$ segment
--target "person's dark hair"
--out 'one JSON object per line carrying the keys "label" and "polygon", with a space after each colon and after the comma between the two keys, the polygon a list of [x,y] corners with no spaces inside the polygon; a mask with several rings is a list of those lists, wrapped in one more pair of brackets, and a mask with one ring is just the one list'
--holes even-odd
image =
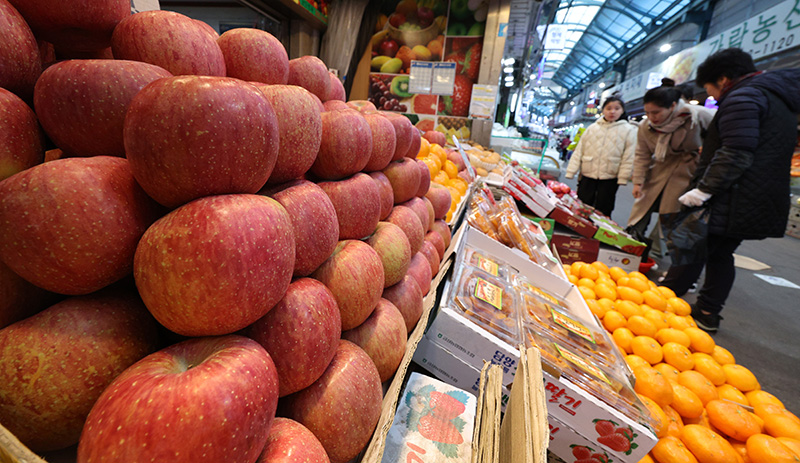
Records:
{"label": "person's dark hair", "polygon": [[682,97],[688,101],[694,98],[694,89],[695,88],[693,84],[686,83],[678,86],[677,87],[681,93]]}
{"label": "person's dark hair", "polygon": [[751,55],[739,48],[728,48],[719,51],[709,56],[697,69],[696,85],[701,87],[708,83],[715,84],[720,78],[725,77],[733,80],[750,73],[757,71]]}
{"label": "person's dark hair", "polygon": [[645,94],[643,100],[644,103],[653,103],[664,108],[669,108],[674,103],[678,102],[681,97],[681,91],[675,87],[675,83],[674,80],[667,78],[663,78],[661,86],[650,89]]}
{"label": "person's dark hair", "polygon": [[601,106],[601,112],[605,108],[608,103],[615,101],[619,103],[623,110],[623,112],[619,119],[620,120],[628,120],[628,115],[626,111],[625,104],[621,97],[616,94],[612,94],[611,96],[607,97],[604,101]]}

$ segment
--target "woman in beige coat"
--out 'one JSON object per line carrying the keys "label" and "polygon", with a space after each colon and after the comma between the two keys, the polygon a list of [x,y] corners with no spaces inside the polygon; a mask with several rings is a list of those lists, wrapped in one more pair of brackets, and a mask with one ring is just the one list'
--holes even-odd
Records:
{"label": "woman in beige coat", "polygon": [[686,190],[695,171],[702,141],[702,133],[709,125],[714,113],[686,103],[681,99],[681,92],[673,86],[664,85],[649,90],[644,97],[644,108],[648,118],[639,125],[633,168],[633,195],[636,199],[627,225],[641,236],[645,233],[649,225],[651,213],[656,211],[661,215],[679,212],[681,204],[677,200]]}
{"label": "woman in beige coat", "polygon": [[619,97],[611,95],[603,102],[602,109],[603,117],[588,127],[578,143],[567,167],[566,178],[572,179],[580,169],[581,177],[577,191],[579,199],[586,204],[594,207],[609,218],[614,207],[616,193],[619,185],[625,185],[630,180],[636,141],[636,126],[628,122],[623,102]]}

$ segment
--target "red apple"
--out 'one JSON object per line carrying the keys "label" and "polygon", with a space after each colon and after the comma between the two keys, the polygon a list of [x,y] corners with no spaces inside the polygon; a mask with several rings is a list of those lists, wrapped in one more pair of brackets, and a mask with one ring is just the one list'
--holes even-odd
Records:
{"label": "red apple", "polygon": [[409,266],[411,257],[411,251],[409,241],[402,229],[392,223],[386,222],[379,222],[374,233],[365,240],[378,254],[382,261],[384,272],[384,288],[391,286],[399,282],[405,275]]}
{"label": "red apple", "polygon": [[315,161],[320,148],[322,133],[322,118],[314,95],[301,87],[285,85],[269,85],[257,84],[256,87],[263,92],[271,104],[277,119],[280,136],[278,157],[269,179],[269,183],[274,184],[299,178],[309,170]]}
{"label": "red apple", "polygon": [[379,44],[378,49],[378,54],[380,55],[387,56],[393,59],[397,53],[399,49],[399,45],[395,40],[389,39],[385,39]]}
{"label": "red apple", "polygon": [[405,157],[415,160],[417,155],[418,155],[421,147],[421,137],[420,133],[418,129],[412,125],[411,138],[411,142],[407,151]]}
{"label": "red apple", "polygon": [[[0,69],[0,87],[9,91],[28,102],[32,101],[34,85],[42,71],[42,66],[38,44],[27,23],[15,8],[5,0],[0,0],[0,22],[3,31],[0,35],[0,63],[4,63]],[[5,130],[0,130],[1,134]]]}
{"label": "red apple", "polygon": [[430,263],[423,253],[419,252],[412,257],[409,267],[408,275],[414,277],[423,295],[423,297],[428,294],[431,287],[431,283],[433,276]]}
{"label": "red apple", "polygon": [[88,294],[119,280],[131,272],[134,252],[140,238],[145,231],[162,213],[161,208],[150,199],[134,180],[128,161],[122,158],[100,156],[91,158],[70,158],[40,164],[0,182],[0,252],[0,257],[13,271],[35,285],[53,292],[72,295]]}
{"label": "red apple", "polygon": [[441,132],[433,130],[429,130],[431,131],[427,131],[423,134],[423,138],[424,138],[433,144],[437,144],[443,147],[447,144],[447,140],[445,134]]}
{"label": "red apple", "polygon": [[156,10],[137,13],[121,21],[114,31],[111,43],[114,57],[120,59],[147,62],[161,67],[175,75],[189,75],[226,76],[225,58],[220,47],[206,28],[193,19],[179,13],[168,11]]}
{"label": "red apple", "polygon": [[58,296],[33,285],[16,274],[0,261],[0,329],[37,313],[56,302]]}
{"label": "red apple", "polygon": [[[446,248],[444,241],[442,237],[438,232],[434,231],[429,231],[425,236],[424,240],[429,243],[433,245],[440,261],[444,255]],[[438,272],[432,272],[434,275]],[[425,247],[423,243],[423,250]]]}
{"label": "red apple", "polygon": [[10,91],[0,88],[0,181],[44,161],[44,139],[35,114],[25,102]]}
{"label": "red apple", "polygon": [[430,8],[421,6],[417,8],[416,15],[421,27],[425,28],[429,26],[433,23],[435,16],[433,10]]}
{"label": "red apple", "polygon": [[420,177],[419,187],[415,195],[419,197],[424,197],[430,187],[431,181],[430,172],[427,166],[424,162],[420,160],[416,160],[419,169],[419,173]]}
{"label": "red apple", "polygon": [[372,150],[372,133],[368,122],[360,112],[349,109],[322,112],[322,135],[320,149],[317,157],[310,170],[313,175],[325,180],[335,180],[347,177],[361,171],[369,161]]}
{"label": "red apple", "polygon": [[[42,40],[37,39],[37,43],[39,50],[40,60],[42,65],[42,69],[46,68],[57,61],[53,44]],[[33,92],[33,85],[31,88],[31,96]]]}
{"label": "red apple", "polygon": [[298,180],[282,185],[280,191],[269,195],[283,206],[291,220],[295,242],[295,256],[293,276],[297,277],[309,275],[321,265],[330,255],[336,246],[339,239],[339,224],[334,206],[327,194],[316,184],[303,180]]}
{"label": "red apple", "polygon": [[437,232],[442,237],[444,244],[445,248],[449,247],[452,237],[451,231],[449,225],[445,221],[440,219],[433,222],[431,230]]}
{"label": "red apple", "polygon": [[387,218],[391,212],[394,204],[394,195],[391,184],[386,176],[382,172],[378,171],[379,172],[372,172],[369,174],[373,179],[378,187],[379,191],[381,206],[380,220],[383,220]]}
{"label": "red apple", "polygon": [[377,304],[383,290],[383,267],[380,257],[375,250],[365,243],[355,240],[346,240],[339,243],[329,259],[325,262],[313,273],[311,277],[321,282],[330,289],[335,298],[341,314],[342,330],[352,329],[365,321]]}
{"label": "red apple", "polygon": [[392,185],[395,204],[403,203],[414,197],[419,188],[420,171],[415,160],[407,159],[401,161],[391,162],[383,171]]}
{"label": "red apple", "polygon": [[321,442],[332,463],[344,463],[356,457],[368,443],[380,418],[382,402],[382,391],[380,379],[376,366],[365,351],[348,340],[340,340],[336,355],[326,371],[313,385],[286,398],[285,408],[289,418],[296,420],[308,428]]}
{"label": "red apple", "polygon": [[[332,99],[334,100],[329,100],[322,104],[326,112],[333,111],[344,109],[351,109],[346,103],[342,101],[337,99]],[[301,86],[297,88],[302,88]]]}
{"label": "red apple", "polygon": [[403,358],[405,352],[407,340],[407,333],[405,321],[399,310],[388,300],[381,298],[378,304],[368,319],[357,327],[342,333],[342,338],[351,341],[363,349],[374,362],[379,374],[382,383],[392,378]]}
{"label": "red apple", "polygon": [[256,461],[264,448],[276,411],[278,396],[278,377],[271,357],[258,343],[248,338],[231,335],[187,340],[147,356],[126,370],[108,386],[90,412],[80,439],[77,462],[85,463],[101,461],[114,462],[176,461],[207,462],[234,461],[239,462]]}
{"label": "red apple", "polygon": [[97,50],[89,51],[72,51],[74,50],[66,51],[60,49],[57,56],[58,60],[69,60],[78,59],[82,60],[87,59],[93,59],[112,60],[114,59],[111,47],[108,47]]}
{"label": "red apple", "polygon": [[202,336],[227,334],[246,327],[268,313],[282,298],[290,282],[294,264],[295,246],[290,218],[282,206],[273,199],[257,195],[221,195],[203,198],[176,209],[153,224],[142,237],[135,254],[134,273],[137,287],[147,307],[160,323],[172,331],[185,336]]}
{"label": "red apple", "polygon": [[365,112],[365,117],[371,129],[372,137],[372,150],[370,158],[363,170],[367,172],[379,171],[387,167],[393,156],[396,144],[396,137],[394,128],[390,121],[381,114],[377,112]]}
{"label": "red apple", "polygon": [[213,40],[217,41],[220,36],[218,32],[211,26],[207,23],[201,20],[194,20],[198,26],[206,32]]}
{"label": "red apple", "polygon": [[[441,260],[440,255],[435,245],[430,241],[426,234],[426,239],[421,248],[420,253],[424,255],[429,263],[431,268],[431,274],[434,275],[438,274],[440,264]],[[434,233],[433,231],[428,233]]]}
{"label": "red apple", "polygon": [[116,292],[108,290],[91,295],[70,298],[26,319],[0,330],[0,395],[0,420],[14,435],[35,452],[63,449],[77,443],[87,415],[105,387],[129,366],[155,350],[157,346],[157,325],[134,292]]}
{"label": "red apple", "polygon": [[387,117],[394,127],[396,135],[396,144],[395,151],[392,158],[393,161],[398,161],[402,159],[406,156],[412,143],[413,131],[415,129],[409,119],[404,116],[395,113],[387,112],[380,112],[386,117]]}
{"label": "red apple", "polygon": [[365,113],[368,111],[375,111],[376,109],[375,105],[371,102],[367,100],[351,100],[346,103],[351,109],[360,111]]}
{"label": "red apple", "polygon": [[327,67],[323,61],[314,56],[304,56],[289,61],[289,71],[288,84],[300,86],[306,89],[317,96],[322,102],[327,101],[330,90],[331,83]]}
{"label": "red apple", "polygon": [[125,115],[133,97],[148,84],[158,79],[172,76],[169,72],[155,65],[135,61],[86,59],[62,61],[51,66],[43,72],[35,87],[34,102],[37,114],[44,130],[53,142],[67,154],[74,156],[110,155],[124,157],[123,126]]}
{"label": "red apple", "polygon": [[253,85],[236,79],[220,77],[182,76],[160,79],[151,83],[133,98],[126,116],[124,126],[124,139],[127,156],[137,180],[148,194],[161,204],[173,208],[204,196],[233,193],[256,193],[263,187],[270,175],[276,162],[279,150],[279,127],[276,115],[267,97]]}
{"label": "red apple", "polygon": [[345,102],[346,98],[346,93],[342,81],[335,75],[331,72],[329,72],[329,77],[331,84],[329,93],[325,101],[337,100]]}
{"label": "red apple", "polygon": [[329,463],[330,461],[323,446],[310,430],[296,421],[286,418],[276,417],[270,429],[266,445],[260,457],[256,463]]}
{"label": "red apple", "polygon": [[435,221],[435,213],[434,208],[430,200],[425,197],[421,197],[426,207],[428,215],[428,221],[429,225],[427,231],[431,230]]}
{"label": "red apple", "polygon": [[277,84],[284,85],[288,83],[289,67],[287,53],[282,43],[270,33],[259,29],[249,28],[235,28],[225,32],[216,40],[224,57],[227,76],[247,81],[268,84]]}
{"label": "red apple", "polygon": [[247,328],[245,334],[258,342],[269,352],[275,363],[279,379],[281,397],[296,392],[309,386],[321,376],[334,356],[341,334],[341,317],[339,309],[332,293],[325,285],[316,280],[308,278],[300,278],[290,284],[283,299],[266,315]]}
{"label": "red apple", "polygon": [[373,233],[377,225],[381,213],[380,194],[378,186],[370,176],[359,173],[351,177],[340,181],[324,182],[318,184],[321,189],[328,195],[335,209],[339,227],[339,239],[361,239]]}
{"label": "red apple", "polygon": [[430,220],[428,208],[424,200],[418,197],[414,197],[409,200],[399,205],[407,207],[413,211],[417,216],[424,231],[429,230],[430,226]]}
{"label": "red apple", "polygon": [[459,171],[463,171],[466,167],[463,158],[458,151],[447,149],[447,159],[454,163]]}
{"label": "red apple", "polygon": [[419,285],[414,277],[407,274],[400,282],[384,290],[382,297],[390,302],[399,310],[403,317],[407,332],[410,333],[414,328],[421,317],[423,310],[423,295]]}
{"label": "red apple", "polygon": [[426,194],[425,197],[429,199],[433,206],[436,219],[444,219],[450,208],[452,198],[448,190],[444,187],[435,183],[432,183],[429,190]]}
{"label": "red apple", "polygon": [[395,224],[403,230],[409,241],[412,255],[417,253],[421,247],[424,239],[425,231],[422,226],[417,215],[409,208],[402,206],[395,206],[390,214],[385,221]]}
{"label": "red apple", "polygon": [[130,0],[79,0],[68,2],[62,2],[46,0],[9,0],[16,7],[25,19],[37,38],[53,43],[57,51],[96,51],[110,46],[112,34],[119,22],[131,15]]}

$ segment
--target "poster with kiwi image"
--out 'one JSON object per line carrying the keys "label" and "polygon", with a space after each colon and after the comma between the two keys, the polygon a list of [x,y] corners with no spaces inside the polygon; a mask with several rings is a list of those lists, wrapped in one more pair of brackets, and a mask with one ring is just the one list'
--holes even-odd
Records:
{"label": "poster with kiwi image", "polygon": [[[467,118],[472,86],[477,80],[486,18],[488,13],[488,0],[401,0],[396,2],[388,2],[379,16],[371,42],[372,46],[368,98],[378,109],[400,112],[407,116],[420,115],[411,121],[421,125],[420,130],[438,130],[452,135],[454,130],[460,138],[467,138],[472,122]],[[409,90],[409,71],[413,60],[441,62],[446,61],[456,62],[457,69],[453,95],[412,94]],[[442,120],[441,116],[453,116]]]}

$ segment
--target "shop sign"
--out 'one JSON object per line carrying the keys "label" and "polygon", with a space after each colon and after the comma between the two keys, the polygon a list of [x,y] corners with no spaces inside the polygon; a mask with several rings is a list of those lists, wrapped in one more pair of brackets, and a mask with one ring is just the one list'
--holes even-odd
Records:
{"label": "shop sign", "polygon": [[[494,113],[496,106],[496,100],[498,89],[498,85],[484,85],[474,84],[472,90],[472,94],[470,106],[470,117],[478,119],[493,119]],[[526,103],[525,98],[522,103]],[[532,93],[530,99],[532,99]]]}
{"label": "shop sign", "polygon": [[544,41],[544,46],[545,50],[560,50],[564,48],[566,44],[567,33],[570,27],[566,25],[550,24],[552,25],[547,26]]}

